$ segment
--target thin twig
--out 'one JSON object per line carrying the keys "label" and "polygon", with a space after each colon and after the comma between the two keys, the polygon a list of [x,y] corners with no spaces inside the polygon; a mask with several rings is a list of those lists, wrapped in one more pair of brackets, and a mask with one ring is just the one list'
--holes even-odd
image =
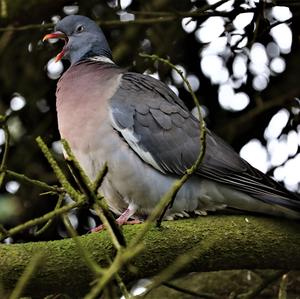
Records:
{"label": "thin twig", "polygon": [[119,250],[124,246],[126,245],[125,240],[125,239],[120,242],[119,239],[121,238],[123,239],[124,237],[119,228],[119,230],[121,234],[122,235],[118,237],[119,232],[115,232],[110,222],[104,214],[103,209],[101,209],[100,205],[99,205],[101,201],[99,199],[93,206],[93,208],[102,222],[104,227],[106,228],[111,238],[113,244],[116,249]]}
{"label": "thin twig", "polygon": [[[100,207],[103,213],[101,213],[102,217],[106,224],[114,244],[117,246],[117,249],[120,249],[121,246],[126,246],[125,238],[123,234],[106,204],[103,200],[99,200],[96,193],[98,191],[94,191],[94,187],[95,185],[91,182],[89,178],[85,173],[80,164],[73,153],[67,141],[65,140],[61,140],[62,144],[67,155],[67,159],[74,175],[77,180],[86,194],[89,200],[89,204],[93,204],[97,203]],[[106,174],[104,170],[100,172],[104,175]]]}
{"label": "thin twig", "polygon": [[252,289],[246,293],[240,294],[235,298],[239,299],[253,299],[257,298],[258,295],[271,284],[278,280],[283,275],[287,272],[283,270],[281,270],[263,279],[261,283],[260,283]]}
{"label": "thin twig", "polygon": [[[129,292],[124,282],[121,277],[117,272],[115,275],[115,279],[120,289],[120,290],[124,296],[125,298],[126,299],[133,299],[133,298]],[[111,265],[112,261],[108,256],[108,260]]]}
{"label": "thin twig", "polygon": [[0,13],[1,18],[6,18],[7,16],[7,5],[6,0],[1,0],[0,6],[0,10],[1,14]]}
{"label": "thin twig", "polygon": [[[158,221],[158,217],[163,215],[163,214],[171,203],[182,186],[197,167],[198,162],[200,164],[203,158],[205,153],[206,139],[205,140],[206,134],[205,123],[202,119],[198,101],[195,94],[193,98],[197,107],[200,118],[201,125],[200,126],[200,146],[202,145],[199,156],[194,165],[190,169],[186,170],[186,173],[179,179],[174,182],[171,187],[164,195],[159,202],[154,208],[150,214],[142,227],[137,234],[131,241],[128,248],[133,248],[139,244],[144,237],[146,233],[150,230],[154,221],[157,220],[158,227],[160,225],[162,216]],[[157,58],[161,59],[161,58],[155,55],[140,54],[140,56],[150,58],[152,59],[152,57],[156,60]],[[173,65],[169,61],[162,59],[162,60]],[[186,86],[190,86],[188,81]],[[180,74],[184,77],[182,73]]]}
{"label": "thin twig", "polygon": [[278,295],[278,299],[285,299],[289,298],[287,296],[287,291],[288,277],[288,273],[285,273],[284,275],[283,273],[280,283]]}
{"label": "thin twig", "polygon": [[257,6],[257,10],[255,11],[255,15],[252,21],[253,24],[255,24],[255,28],[253,34],[252,39],[249,40],[246,46],[247,48],[251,48],[251,47],[257,39],[258,33],[260,29],[261,19],[265,17],[264,16],[265,2],[264,1],[260,1]]}
{"label": "thin twig", "polygon": [[73,188],[66,178],[62,171],[53,157],[50,151],[47,146],[44,142],[41,137],[37,137],[36,140],[39,146],[52,168],[57,178],[65,190],[71,197],[74,200],[78,202],[82,200],[82,195]]}
{"label": "thin twig", "polygon": [[0,234],[0,241],[6,238],[7,237],[12,236],[22,231],[34,226],[44,223],[53,218],[69,211],[75,208],[81,207],[82,206],[86,203],[84,199],[80,200],[82,201],[75,202],[68,205],[62,207],[58,209],[47,213],[41,216],[34,219],[28,221],[22,224],[16,226],[8,230],[6,234],[5,235],[2,231]]}
{"label": "thin twig", "polygon": [[103,168],[101,170],[98,174],[94,182],[93,181],[93,185],[92,188],[93,192],[97,192],[97,191],[100,187],[101,186],[106,175],[108,171],[107,161],[106,163],[105,161]]}
{"label": "thin twig", "polygon": [[[96,22],[99,26],[104,27],[124,27],[130,25],[151,25],[161,23],[166,23],[171,22],[176,20],[180,20],[183,18],[190,17],[195,19],[200,18],[207,18],[213,16],[220,16],[225,17],[232,16],[233,12],[220,11],[216,11],[208,12],[207,10],[216,8],[229,0],[222,0],[212,5],[208,5],[196,11],[180,12],[141,12],[140,14],[157,16],[152,18],[138,18],[134,20],[124,21],[119,20],[97,21]],[[42,24],[31,24],[15,27],[11,26],[5,27],[0,28],[0,32],[7,32],[33,30],[44,30],[49,29],[54,27],[54,23],[44,23]],[[245,9],[245,12],[253,11],[253,9]]]}
{"label": "thin twig", "polygon": [[[126,286],[121,277],[118,273],[115,276],[116,281],[119,287],[121,292],[125,298],[125,299],[129,299],[133,298],[130,294],[126,287]],[[280,299],[282,299],[281,297]]]}
{"label": "thin twig", "polygon": [[5,169],[1,170],[4,172],[5,172],[8,177],[13,178],[19,181],[23,182],[27,184],[33,185],[41,188],[54,193],[60,194],[65,192],[66,191],[62,188],[54,185],[54,186],[49,185],[46,183],[38,180],[32,179],[23,174],[17,173],[17,172]]}
{"label": "thin twig", "polygon": [[207,4],[200,8],[195,11],[198,13],[202,13],[208,10],[212,10],[216,8],[229,1],[230,0],[221,0],[215,3],[210,5],[211,4]]}
{"label": "thin twig", "polygon": [[5,121],[2,125],[2,129],[4,130],[5,137],[5,141],[4,150],[0,167],[0,172],[1,170],[0,177],[0,187],[2,186],[4,179],[5,175],[5,171],[4,173],[3,170],[7,163],[8,154],[9,148],[10,136],[7,124]]}
{"label": "thin twig", "polygon": [[82,245],[75,230],[72,225],[67,215],[66,214],[62,214],[62,218],[65,226],[70,236],[73,239],[80,254],[85,261],[86,264],[93,273],[97,276],[105,271],[92,259],[92,258],[90,254]]}
{"label": "thin twig", "polygon": [[258,33],[258,37],[262,37],[263,36],[267,33],[269,33],[270,30],[275,27],[282,24],[286,24],[291,25],[287,23],[289,23],[292,22],[293,18],[293,17],[290,18],[284,21],[276,21],[269,26],[265,28],[264,29],[259,35]]}
{"label": "thin twig", "polygon": [[24,291],[26,286],[33,274],[37,267],[41,261],[44,255],[42,252],[38,252],[33,256],[31,260],[27,266],[25,270],[18,281],[15,288],[9,297],[9,299],[19,299]]}
{"label": "thin twig", "polygon": [[141,57],[149,58],[155,61],[159,61],[169,66],[177,72],[180,76],[186,85],[193,99],[194,103],[197,108],[199,117],[199,153],[195,162],[191,167],[187,169],[182,177],[174,182],[170,190],[163,197],[169,197],[169,203],[164,206],[161,214],[157,221],[157,226],[160,226],[163,218],[167,210],[173,203],[175,199],[177,194],[183,185],[193,174],[199,167],[203,159],[205,154],[206,144],[206,128],[205,123],[201,114],[201,110],[199,102],[194,92],[193,91],[189,82],[181,70],[180,70],[173,64],[168,60],[160,57],[156,55],[151,55],[139,53]]}
{"label": "thin twig", "polygon": [[[53,219],[49,219],[44,226],[34,232],[34,236],[38,236],[42,234],[50,227],[53,222],[54,219],[52,218]],[[54,209],[54,211],[61,207],[61,205],[63,201],[65,194],[60,194],[58,198],[58,200]]]}
{"label": "thin twig", "polygon": [[9,236],[9,231],[6,229],[4,227],[1,223],[0,226],[0,236],[1,234],[5,236]]}
{"label": "thin twig", "polygon": [[287,96],[281,96],[271,100],[272,101],[265,101],[263,106],[257,106],[251,110],[241,116],[226,124],[223,124],[221,129],[219,130],[222,132],[231,132],[236,128],[241,128],[250,121],[254,119],[261,114],[269,110],[270,109],[277,107],[281,107],[283,104],[293,102],[295,98]]}
{"label": "thin twig", "polygon": [[42,24],[31,24],[20,26],[9,26],[0,28],[0,32],[15,32],[19,31],[34,30],[43,30],[51,28],[53,28],[54,24],[52,23],[46,23]]}
{"label": "thin twig", "polygon": [[147,286],[147,290],[143,295],[147,295],[150,291],[156,288],[165,282],[168,281],[174,277],[174,275],[184,267],[192,262],[192,261],[206,253],[213,245],[216,241],[216,240],[213,236],[209,239],[207,239],[201,248],[193,248],[186,253],[179,256],[168,266],[156,276],[152,279],[151,283]]}
{"label": "thin twig", "polygon": [[84,299],[93,299],[98,298],[101,292],[105,287],[115,276],[121,269],[125,264],[126,264],[133,258],[139,254],[144,247],[141,243],[139,244],[133,248],[129,248],[123,249],[117,252],[117,254],[109,267],[95,285],[90,291],[87,295],[85,295]]}
{"label": "thin twig", "polygon": [[65,139],[62,139],[61,142],[65,151],[66,151],[66,155],[65,159],[69,165],[78,184],[83,190],[84,192],[89,193],[92,186],[92,182],[91,181],[83,169],[73,153],[68,143]]}

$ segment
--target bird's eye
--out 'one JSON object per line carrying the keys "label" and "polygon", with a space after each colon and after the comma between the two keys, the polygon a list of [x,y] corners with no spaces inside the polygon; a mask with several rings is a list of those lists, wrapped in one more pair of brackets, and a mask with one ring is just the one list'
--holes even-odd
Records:
{"label": "bird's eye", "polygon": [[76,33],[80,33],[84,31],[84,27],[81,25],[79,25],[76,29]]}

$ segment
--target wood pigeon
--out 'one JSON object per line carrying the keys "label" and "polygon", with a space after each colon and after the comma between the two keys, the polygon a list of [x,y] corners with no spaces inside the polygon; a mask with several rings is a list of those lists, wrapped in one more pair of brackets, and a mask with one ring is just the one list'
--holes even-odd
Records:
{"label": "wood pigeon", "polygon": [[[100,191],[104,194],[112,211],[120,216],[117,220],[119,224],[124,224],[130,219],[141,219],[150,213],[175,180],[182,176],[185,170],[193,165],[200,152],[199,136],[200,132],[199,123],[180,98],[164,83],[146,75],[127,71],[117,66],[112,60],[112,54],[104,34],[95,22],[85,16],[73,15],[64,18],[56,24],[55,33],[47,34],[44,39],[57,38],[65,40],[65,44],[62,50],[56,57],[57,61],[63,58],[69,60],[71,65],[58,82],[56,91],[58,124],[61,137],[68,141],[75,155],[88,175],[93,181],[107,160],[109,170]],[[172,207],[168,210],[165,216],[167,220],[175,215],[186,216],[188,212],[205,215],[209,211],[214,211],[228,208],[300,219],[300,202],[298,197],[285,189],[272,179],[250,165],[244,160],[225,142],[208,129],[206,152],[203,162],[195,173],[181,188]]]}

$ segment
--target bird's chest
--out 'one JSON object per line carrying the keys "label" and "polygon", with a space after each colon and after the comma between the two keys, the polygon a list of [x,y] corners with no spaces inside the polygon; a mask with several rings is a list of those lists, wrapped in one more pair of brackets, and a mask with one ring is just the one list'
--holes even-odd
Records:
{"label": "bird's chest", "polygon": [[127,208],[129,199],[134,201],[143,197],[145,190],[150,190],[152,182],[142,179],[145,175],[145,168],[151,168],[143,164],[135,154],[112,127],[108,119],[105,119],[97,128],[95,127],[92,135],[87,124],[82,123],[82,126],[77,126],[73,129],[76,134],[70,136],[67,132],[65,136],[62,130],[61,135],[70,143],[73,153],[86,173],[92,181],[94,181],[106,162],[108,166],[108,172],[102,185],[101,190],[104,194],[110,207],[115,213],[120,214]]}
{"label": "bird's chest", "polygon": [[115,145],[115,141],[112,137],[112,128],[110,124],[109,113],[109,100],[115,92],[119,85],[120,79],[120,74],[112,73],[112,69],[99,69],[95,72],[89,65],[84,68],[84,72],[78,70],[79,66],[74,66],[66,72],[58,84],[57,93],[57,102],[56,102],[58,122],[58,126],[61,137],[67,140],[82,166],[90,177],[94,178],[95,174],[108,158],[108,154]]}
{"label": "bird's chest", "polygon": [[[82,115],[82,110],[89,114],[93,113],[95,109],[85,110],[88,108],[77,106],[74,111],[77,113],[67,113],[68,109],[72,109],[72,107],[67,107],[63,110],[61,106],[58,109],[58,120],[61,137],[67,140],[80,164],[91,180],[95,179],[103,167],[106,162],[108,166],[108,173],[101,188],[109,203],[114,212],[121,213],[128,205],[127,199],[136,200],[145,198],[145,192],[152,198],[160,199],[160,194],[151,194],[153,185],[156,185],[156,171],[141,161],[129,146],[119,135],[113,127],[111,121],[109,107],[106,107],[105,115],[100,118],[94,117],[83,120]],[[151,201],[147,202],[152,205]]]}
{"label": "bird's chest", "polygon": [[[106,107],[99,108],[97,107],[78,105],[74,107],[59,107],[64,109],[58,109],[58,125],[61,137],[69,142],[73,152],[88,176],[93,180],[101,169],[105,162],[109,163],[109,161],[114,159],[114,155],[115,149],[119,146],[114,134],[112,127],[106,113]],[[73,111],[70,113],[67,111]],[[105,113],[106,115],[101,115]]]}
{"label": "bird's chest", "polygon": [[[99,104],[82,102],[77,103],[63,102],[57,104],[57,108],[58,126],[61,137],[65,139],[70,143],[73,150],[79,149],[85,151],[94,143],[97,143],[97,139],[101,138],[105,138],[105,126],[106,118],[105,114],[106,106],[105,102],[99,99]],[[102,103],[104,107],[100,107]]]}

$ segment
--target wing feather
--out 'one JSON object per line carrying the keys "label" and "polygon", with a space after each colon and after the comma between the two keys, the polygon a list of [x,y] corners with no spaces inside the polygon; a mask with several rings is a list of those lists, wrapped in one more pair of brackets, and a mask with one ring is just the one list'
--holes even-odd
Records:
{"label": "wing feather", "polygon": [[[199,136],[200,132],[199,122],[191,113],[185,105],[174,92],[161,82],[151,77],[140,74],[127,72],[123,74],[119,88],[110,101],[111,113],[115,127],[138,155],[146,162],[161,172],[178,175],[182,175],[186,169],[194,164],[199,154],[201,147]],[[287,191],[279,184],[253,167],[244,160],[223,140],[207,129],[207,140],[205,158],[196,173],[201,176],[230,186],[235,189],[246,193],[263,201],[280,205],[300,211],[300,203],[295,195]],[[135,145],[129,144],[136,140]],[[127,134],[132,134],[131,138]]]}

